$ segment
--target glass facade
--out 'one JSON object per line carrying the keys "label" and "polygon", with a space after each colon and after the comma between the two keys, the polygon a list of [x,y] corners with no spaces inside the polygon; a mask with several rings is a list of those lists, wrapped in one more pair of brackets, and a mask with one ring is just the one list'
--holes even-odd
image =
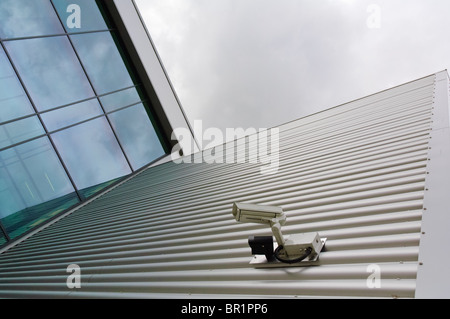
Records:
{"label": "glass facade", "polygon": [[0,0],[0,246],[32,229],[56,215],[70,208],[138,169],[166,154],[168,147],[161,137],[159,126],[152,114],[150,102],[142,89],[116,31],[100,2],[92,0]]}
{"label": "glass facade", "polygon": [[37,38],[4,42],[5,48],[10,55],[12,62],[15,66],[29,94],[31,99],[38,111],[44,111],[55,107],[72,103],[76,101],[96,96],[80,64],[68,38],[65,36],[57,36],[55,37]]}

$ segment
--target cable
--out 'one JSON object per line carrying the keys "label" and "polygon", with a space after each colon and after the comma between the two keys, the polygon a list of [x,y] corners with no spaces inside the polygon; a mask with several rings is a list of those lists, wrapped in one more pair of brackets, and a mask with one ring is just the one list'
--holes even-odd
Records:
{"label": "cable", "polygon": [[285,263],[291,264],[300,262],[310,255],[312,251],[312,249],[313,248],[309,247],[306,249],[304,254],[299,257],[295,259],[284,259],[280,257],[279,256],[280,251],[284,248],[282,245],[280,245],[275,249],[274,254],[275,258],[279,261]]}

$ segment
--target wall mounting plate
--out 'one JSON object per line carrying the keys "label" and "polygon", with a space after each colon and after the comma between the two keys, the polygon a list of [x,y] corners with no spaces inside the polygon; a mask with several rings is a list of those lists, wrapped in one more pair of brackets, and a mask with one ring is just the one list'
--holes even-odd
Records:
{"label": "wall mounting plate", "polygon": [[[302,262],[290,264],[281,262],[277,260],[267,261],[265,255],[255,255],[252,259],[249,264],[257,268],[274,268],[297,267],[301,267],[317,265],[317,261],[319,257],[319,254],[315,254],[317,255],[305,258]],[[323,248],[326,242],[327,238],[321,238],[321,243],[319,253]],[[275,243],[274,248],[276,249],[277,245]]]}

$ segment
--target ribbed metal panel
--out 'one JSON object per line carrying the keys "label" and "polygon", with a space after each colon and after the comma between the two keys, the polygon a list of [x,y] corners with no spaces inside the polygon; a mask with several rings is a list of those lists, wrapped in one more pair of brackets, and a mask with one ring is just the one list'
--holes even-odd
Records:
{"label": "ribbed metal panel", "polygon": [[[177,164],[169,162],[147,169],[83,207],[0,255],[0,297],[147,297],[165,298],[222,297],[226,298],[307,296],[380,297],[414,297],[418,264],[418,258],[434,81],[434,75],[280,126],[280,164],[278,174],[261,175],[259,164]],[[233,201],[282,206],[287,215],[287,223],[282,229],[284,234],[315,231],[327,239],[325,248],[315,266],[290,268],[256,269],[250,265],[251,254],[247,241],[248,235],[271,235],[270,229],[262,225],[237,223],[230,214]],[[77,264],[81,267],[82,289],[67,289],[68,264]],[[367,287],[368,267],[375,263],[381,268],[381,288]]]}

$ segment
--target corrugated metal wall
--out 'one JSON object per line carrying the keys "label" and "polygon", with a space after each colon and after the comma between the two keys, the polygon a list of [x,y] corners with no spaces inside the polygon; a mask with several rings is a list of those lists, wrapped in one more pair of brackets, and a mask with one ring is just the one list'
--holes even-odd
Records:
{"label": "corrugated metal wall", "polygon": [[[0,297],[190,297],[280,297],[293,296],[414,297],[416,278],[434,82],[434,75],[280,126],[280,166],[277,174],[261,175],[258,164],[175,164],[171,162],[147,169],[133,178],[21,243],[0,256]],[[317,231],[328,240],[316,266],[267,269],[255,269],[249,263],[252,257],[247,242],[248,235],[272,235],[268,226],[237,223],[230,212],[234,201],[282,206],[287,215],[287,224],[281,229],[285,235],[300,232]],[[66,285],[67,266],[74,263],[81,267],[82,288],[69,290]],[[381,268],[381,288],[371,288],[367,285],[371,263]]]}

